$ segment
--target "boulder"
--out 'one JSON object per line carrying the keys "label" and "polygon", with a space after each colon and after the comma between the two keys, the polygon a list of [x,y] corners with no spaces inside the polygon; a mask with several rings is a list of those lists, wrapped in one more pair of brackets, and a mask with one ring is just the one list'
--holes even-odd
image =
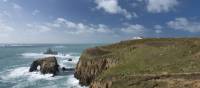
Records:
{"label": "boulder", "polygon": [[[55,76],[59,71],[59,66],[57,62],[56,57],[46,57],[48,58],[43,58],[33,61],[33,63],[32,63],[30,68],[29,71],[29,72],[38,71],[38,70],[43,74],[48,74],[49,73],[54,75]],[[40,69],[37,68],[40,66]]]}
{"label": "boulder", "polygon": [[72,61],[71,57],[70,59],[69,57],[68,61]]}

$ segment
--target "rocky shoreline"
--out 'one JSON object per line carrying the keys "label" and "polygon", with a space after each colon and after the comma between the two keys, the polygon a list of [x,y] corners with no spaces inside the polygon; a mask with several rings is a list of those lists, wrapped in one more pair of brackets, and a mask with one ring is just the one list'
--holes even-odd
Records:
{"label": "rocky shoreline", "polygon": [[[74,76],[78,79],[81,86],[87,86],[90,88],[200,88],[200,64],[199,66],[200,60],[200,39],[189,39],[185,38],[179,39],[173,39],[168,38],[164,39],[147,39],[135,40],[123,41],[119,43],[91,48],[86,49],[82,53],[78,62],[75,69]],[[29,70],[31,72],[35,71],[39,71],[43,74],[47,74],[49,73],[55,76],[59,73],[59,69],[68,70],[64,68],[61,68],[57,62],[56,57],[46,57],[48,58],[43,58],[33,61],[33,62]],[[72,69],[68,69],[69,71],[74,70]],[[71,62],[71,59],[67,60]]]}

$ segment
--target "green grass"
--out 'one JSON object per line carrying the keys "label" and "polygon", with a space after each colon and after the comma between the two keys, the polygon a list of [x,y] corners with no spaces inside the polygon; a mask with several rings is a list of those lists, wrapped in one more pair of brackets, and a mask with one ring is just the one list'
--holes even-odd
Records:
{"label": "green grass", "polygon": [[199,69],[191,69],[191,66],[194,64],[198,66],[200,66],[198,64],[200,60],[198,59],[192,59],[192,54],[194,54],[200,51],[200,45],[195,45],[191,43],[194,43],[189,41],[187,42],[180,41],[180,44],[174,40],[174,41],[171,42],[176,42],[176,45],[172,45],[166,46],[168,45],[160,46],[153,46],[149,45],[140,47],[135,49],[136,50],[130,50],[129,46],[123,49],[120,49],[120,51],[116,52],[119,57],[121,58],[120,60],[121,64],[118,66],[109,70],[108,69],[108,74],[111,73],[111,74],[116,73],[123,73],[138,74],[145,73],[143,74],[152,73],[171,72],[182,72],[199,71]]}

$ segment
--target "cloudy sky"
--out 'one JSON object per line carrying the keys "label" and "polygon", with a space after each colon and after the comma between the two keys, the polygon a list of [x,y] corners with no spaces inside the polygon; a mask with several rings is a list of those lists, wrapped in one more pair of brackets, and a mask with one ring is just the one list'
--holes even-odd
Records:
{"label": "cloudy sky", "polygon": [[130,39],[137,36],[150,37],[200,37],[200,11],[199,0],[0,0],[0,43],[98,43],[113,42]]}

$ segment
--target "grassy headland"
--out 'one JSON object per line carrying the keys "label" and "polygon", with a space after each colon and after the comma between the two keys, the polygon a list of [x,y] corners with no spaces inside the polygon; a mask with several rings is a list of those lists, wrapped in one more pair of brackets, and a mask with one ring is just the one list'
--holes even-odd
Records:
{"label": "grassy headland", "polygon": [[[161,38],[159,39],[147,39],[135,40],[123,41],[119,43],[87,49],[83,53],[77,66],[76,73],[84,76],[88,71],[92,76],[89,83],[91,86],[89,87],[97,87],[105,85],[106,87],[111,88],[109,87],[116,88],[154,88],[154,86],[160,88],[177,88],[177,86],[183,86],[182,88],[194,88],[194,81],[200,83],[198,79],[192,79],[197,77],[200,70],[200,39],[196,38],[179,38],[175,39],[171,38]],[[191,87],[184,87],[185,86],[184,81]],[[88,69],[87,72],[78,69]],[[99,61],[100,59],[104,59],[104,61]],[[100,63],[100,65],[94,65]],[[85,77],[91,77],[89,75]],[[82,77],[76,77],[80,79]],[[98,61],[97,63],[94,61]],[[94,69],[98,69],[97,71]],[[90,62],[90,64],[87,63]]]}

